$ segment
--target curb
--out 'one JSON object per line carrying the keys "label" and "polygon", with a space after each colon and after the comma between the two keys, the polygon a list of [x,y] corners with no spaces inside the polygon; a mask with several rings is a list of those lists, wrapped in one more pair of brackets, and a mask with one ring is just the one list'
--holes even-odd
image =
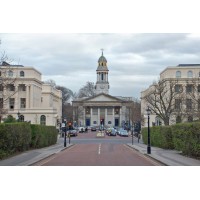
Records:
{"label": "curb", "polygon": [[37,163],[49,158],[60,152],[61,152],[75,145],[73,144],[68,145],[70,146],[64,147],[60,150],[56,151],[58,152],[52,153],[49,155],[43,158],[39,159],[38,160],[33,162],[33,163],[28,164],[27,166],[33,166]]}

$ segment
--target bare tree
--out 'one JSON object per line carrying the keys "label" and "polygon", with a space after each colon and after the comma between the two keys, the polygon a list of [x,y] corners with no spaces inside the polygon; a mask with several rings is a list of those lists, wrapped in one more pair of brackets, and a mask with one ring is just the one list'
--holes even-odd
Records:
{"label": "bare tree", "polygon": [[56,82],[54,80],[50,79],[44,82],[48,84],[49,84],[54,88],[56,88]]}
{"label": "bare tree", "polygon": [[91,97],[95,95],[95,87],[93,82],[87,82],[86,85],[85,85],[80,89],[79,90],[77,97],[78,95],[78,98],[87,97]]}
{"label": "bare tree", "polygon": [[12,66],[7,62],[11,62],[8,58],[4,51],[0,57],[0,122],[1,120],[3,115],[7,113],[8,109],[7,111],[6,105],[8,101],[17,91],[17,90],[14,85],[14,84],[16,80],[16,76],[15,78],[12,68]]}
{"label": "bare tree", "polygon": [[[165,125],[169,125],[169,121],[170,115],[176,113],[178,109],[180,115],[181,113],[182,115],[181,105],[179,105],[180,109],[176,106],[177,102],[181,103],[180,104],[184,101],[184,94],[181,90],[181,86],[179,92],[177,88],[178,82],[176,79],[164,79],[166,80],[161,80],[151,86],[149,92],[142,97],[146,102],[150,108],[153,114],[157,115],[160,119],[162,119]],[[176,101],[176,99],[179,99],[180,101]]]}

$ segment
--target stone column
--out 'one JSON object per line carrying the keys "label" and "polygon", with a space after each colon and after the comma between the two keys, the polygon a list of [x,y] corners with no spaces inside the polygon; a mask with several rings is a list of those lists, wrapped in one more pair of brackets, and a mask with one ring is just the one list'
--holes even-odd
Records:
{"label": "stone column", "polygon": [[93,118],[92,114],[93,110],[91,106],[90,109],[90,125],[93,126]]}
{"label": "stone column", "polygon": [[108,125],[107,118],[107,108],[105,108],[105,120],[104,125]]}
{"label": "stone column", "polygon": [[83,107],[83,125],[85,126],[86,125],[85,122],[85,115],[86,115],[85,111],[85,107]]}
{"label": "stone column", "polygon": [[97,125],[100,125],[100,108],[98,108],[98,120]]}
{"label": "stone column", "polygon": [[[15,89],[16,93],[15,95],[16,99],[15,97],[14,108],[14,110],[19,110],[20,108],[20,103],[19,90],[19,85],[18,84],[14,84]],[[9,98],[14,98],[12,96]],[[13,91],[12,93],[14,93]]]}
{"label": "stone column", "polygon": [[33,108],[33,85],[30,85],[30,93],[29,91],[30,97],[29,95],[30,100],[29,103],[30,101],[29,107],[32,108]]}
{"label": "stone column", "polygon": [[26,108],[27,110],[30,106],[29,93],[29,85],[26,85]]}
{"label": "stone column", "polygon": [[112,113],[113,118],[112,123],[114,127],[115,125],[115,119],[114,106],[113,109],[113,115]]}

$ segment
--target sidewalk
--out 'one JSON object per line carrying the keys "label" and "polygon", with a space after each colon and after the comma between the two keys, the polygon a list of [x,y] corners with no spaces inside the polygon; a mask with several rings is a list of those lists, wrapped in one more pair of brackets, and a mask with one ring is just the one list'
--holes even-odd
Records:
{"label": "sidewalk", "polygon": [[[184,156],[181,155],[181,152],[174,150],[166,150],[159,148],[155,147],[151,147],[151,154],[147,154],[147,145],[143,144],[141,139],[139,144],[136,137],[135,139],[134,137],[134,143],[128,143],[127,145],[132,148],[135,149],[146,156],[148,156],[168,166],[200,166],[200,160],[198,160]],[[28,151],[4,160],[0,160],[0,166],[28,166],[33,164],[43,159],[59,152],[73,145],[67,142],[67,147],[64,147],[63,142],[63,138],[59,138],[57,144],[56,144],[52,146]]]}
{"label": "sidewalk", "polygon": [[58,138],[57,144],[53,145],[49,147],[27,151],[18,155],[12,157],[4,160],[0,160],[0,166],[28,166],[43,159],[59,152],[65,149],[66,148],[68,148],[74,144],[69,144],[68,141],[66,147],[64,147],[64,145],[63,138]]}
{"label": "sidewalk", "polygon": [[167,150],[155,147],[151,147],[151,154],[147,154],[147,145],[143,144],[142,142],[140,143],[134,141],[133,146],[131,142],[127,144],[128,146],[137,150],[141,153],[154,159],[168,166],[200,166],[200,160],[198,160],[181,155],[181,152],[174,150]]}

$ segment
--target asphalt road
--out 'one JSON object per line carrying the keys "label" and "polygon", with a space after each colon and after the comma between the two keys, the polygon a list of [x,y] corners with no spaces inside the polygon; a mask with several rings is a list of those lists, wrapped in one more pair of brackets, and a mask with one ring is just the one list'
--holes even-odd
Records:
{"label": "asphalt road", "polygon": [[75,145],[61,152],[54,155],[35,164],[35,165],[52,166],[151,166],[160,165],[157,162],[139,153],[139,152],[128,147],[126,144],[131,142],[131,137],[109,136],[105,136],[105,138],[96,138],[96,132],[92,132],[88,133],[83,133],[79,134],[79,136],[71,138],[71,142]]}

